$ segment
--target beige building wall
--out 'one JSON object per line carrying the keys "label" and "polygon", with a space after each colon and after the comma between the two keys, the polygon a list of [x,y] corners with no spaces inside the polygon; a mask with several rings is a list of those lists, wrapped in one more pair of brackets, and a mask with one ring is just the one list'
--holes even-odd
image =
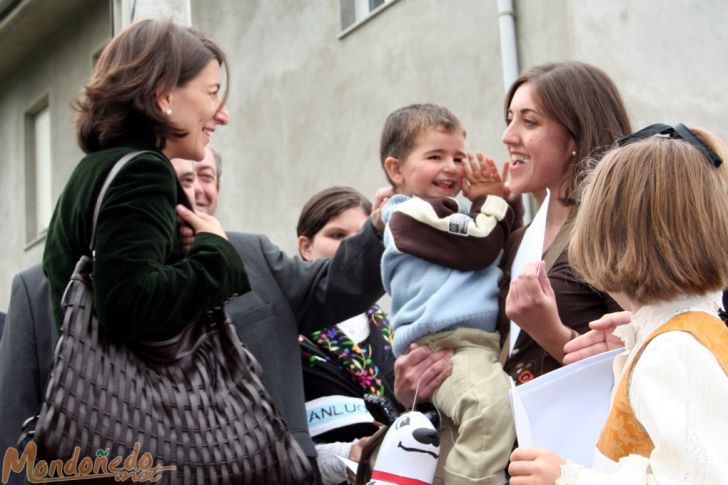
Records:
{"label": "beige building wall", "polygon": [[623,96],[635,128],[656,122],[674,123],[683,122],[689,126],[703,126],[715,132],[724,140],[728,140],[728,126],[725,115],[728,99],[728,29],[724,28],[728,20],[728,3],[722,0],[682,0],[654,2],[634,0],[611,0],[607,2],[596,0],[521,0],[516,2],[522,68],[547,61],[573,59],[586,61],[602,67],[615,81]]}
{"label": "beige building wall", "polygon": [[431,102],[447,106],[461,118],[468,132],[469,147],[485,150],[501,158],[505,153],[500,143],[502,88],[496,3],[477,0],[437,1],[399,0],[341,39],[340,0],[309,2],[276,2],[254,1],[226,2],[224,8],[210,9],[205,1],[193,1],[192,23],[220,42],[230,57],[232,84],[228,103],[233,122],[216,133],[212,143],[220,147],[225,161],[220,215],[225,227],[265,233],[285,249],[294,251],[295,227],[301,205],[316,191],[334,184],[353,185],[369,196],[387,183],[379,164],[379,133],[387,115],[395,109],[414,102]]}
{"label": "beige building wall", "polygon": [[75,141],[71,103],[91,73],[94,57],[110,38],[108,3],[95,0],[67,0],[61,9],[57,0],[43,0],[21,3],[13,17],[14,25],[2,24],[0,34],[0,224],[4,248],[0,257],[0,310],[5,311],[9,301],[11,281],[14,274],[41,261],[44,239],[29,233],[34,216],[35,205],[26,196],[26,188],[30,180],[28,148],[26,144],[29,135],[26,117],[37,106],[47,100],[50,115],[51,135],[50,140],[53,169],[51,180],[51,198],[55,201],[63,188],[67,177],[82,155]]}
{"label": "beige building wall", "polygon": [[[295,252],[295,225],[301,205],[313,192],[334,184],[351,184],[370,196],[386,182],[378,162],[378,137],[385,118],[392,110],[413,102],[434,102],[451,108],[462,120],[468,132],[468,146],[504,159],[506,152],[499,139],[503,129],[503,89],[497,0],[395,0],[356,28],[341,36],[342,1],[349,13],[354,0],[189,0],[192,25],[212,36],[229,53],[232,81],[228,103],[233,123],[218,130],[212,143],[224,154],[223,191],[218,215],[227,229],[265,233],[291,254]],[[663,0],[659,3],[630,0],[514,0],[520,70],[542,62],[576,59],[596,64],[612,76],[622,91],[635,127],[658,121],[706,126],[728,140],[728,126],[721,115],[728,103],[725,81],[728,77],[728,4],[720,0]],[[91,72],[92,57],[108,39],[110,28],[109,2],[98,0],[23,0],[20,7],[35,10],[14,27],[0,20],[0,214],[5,245],[0,262],[0,310],[7,309],[12,275],[41,260],[43,241],[29,247],[26,232],[25,113],[45,95],[52,109],[53,195],[55,200],[81,153],[75,142],[70,104]],[[7,43],[26,34],[26,56],[11,55],[24,49]],[[33,29],[46,33],[33,38]]]}
{"label": "beige building wall", "polygon": [[[229,229],[263,232],[288,251],[295,252],[295,225],[300,207],[313,192],[334,184],[352,184],[369,196],[386,182],[378,163],[378,136],[386,115],[395,109],[413,102],[432,102],[448,106],[462,119],[468,131],[468,146],[504,159],[506,152],[499,139],[504,126],[502,110],[503,94],[497,0],[398,0],[341,39],[341,0],[325,0],[314,2],[267,1],[225,2],[213,9],[204,0],[192,0],[192,23],[221,43],[230,57],[232,76],[229,104],[233,122],[216,133],[213,143],[221,148],[225,161],[220,217]],[[728,22],[728,4],[719,0],[666,0],[659,3],[628,0],[515,0],[516,29],[521,71],[543,62],[577,59],[598,65],[614,78],[624,97],[635,128],[657,121],[707,126],[728,140],[728,126],[720,115],[728,104],[725,82],[728,77],[728,31],[722,27]]]}

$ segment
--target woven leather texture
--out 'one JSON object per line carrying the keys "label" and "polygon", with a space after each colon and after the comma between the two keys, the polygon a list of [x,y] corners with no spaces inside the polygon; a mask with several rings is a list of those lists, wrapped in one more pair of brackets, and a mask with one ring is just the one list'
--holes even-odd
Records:
{"label": "woven leather texture", "polygon": [[256,360],[239,339],[228,317],[221,307],[209,312],[207,321],[190,324],[176,337],[167,341],[126,344],[111,340],[99,325],[93,310],[92,259],[84,256],[79,261],[63,298],[64,317],[50,378],[34,436],[39,456],[48,460],[72,458],[74,447],[80,447],[80,457],[95,457],[98,450],[108,450],[108,457],[129,455],[137,442],[141,445],[141,453],[151,452],[156,465],[174,465],[177,470],[162,473],[160,483],[181,484],[290,484],[313,483],[311,465],[275,410],[259,376],[261,370]]}

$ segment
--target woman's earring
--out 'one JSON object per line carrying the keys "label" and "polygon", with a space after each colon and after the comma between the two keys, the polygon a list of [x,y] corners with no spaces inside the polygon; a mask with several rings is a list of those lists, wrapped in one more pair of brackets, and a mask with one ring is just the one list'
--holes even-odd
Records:
{"label": "woman's earring", "polygon": [[172,114],[172,112],[171,108],[167,108],[165,111],[165,114],[169,116],[173,115]]}
{"label": "woman's earring", "polygon": [[[572,157],[576,156],[577,152],[575,150],[573,151],[572,152]],[[169,111],[168,114],[171,114],[171,111]]]}

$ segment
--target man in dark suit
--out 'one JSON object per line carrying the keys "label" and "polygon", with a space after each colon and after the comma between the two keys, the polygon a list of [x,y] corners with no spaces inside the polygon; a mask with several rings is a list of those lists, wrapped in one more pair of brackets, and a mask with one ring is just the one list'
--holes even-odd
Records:
{"label": "man in dark suit", "polygon": [[[383,246],[372,223],[367,223],[361,233],[344,241],[333,259],[310,263],[288,257],[265,236],[241,233],[228,233],[229,239],[245,263],[252,291],[228,303],[226,308],[241,339],[258,359],[263,370],[263,380],[277,408],[292,434],[315,466],[315,448],[307,430],[301,366],[297,336],[363,312],[383,294],[379,266]],[[39,411],[50,368],[57,332],[52,320],[47,284],[39,264],[16,275],[13,282],[6,334],[0,343],[0,387],[3,391],[0,401],[0,457],[18,438],[22,421]],[[219,178],[215,194],[207,193],[208,198],[219,194]]]}
{"label": "man in dark suit", "polygon": [[4,312],[0,312],[0,339],[2,336],[3,330],[5,322],[6,315]]}

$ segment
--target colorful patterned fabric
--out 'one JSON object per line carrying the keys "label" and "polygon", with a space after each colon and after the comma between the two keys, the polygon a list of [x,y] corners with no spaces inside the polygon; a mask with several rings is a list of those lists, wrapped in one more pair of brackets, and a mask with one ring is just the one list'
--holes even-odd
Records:
{"label": "colorful patterned fabric", "polygon": [[350,338],[335,325],[312,333],[307,339],[318,348],[314,349],[307,345],[301,345],[304,361],[311,367],[321,364],[323,358],[325,362],[337,364],[347,372],[361,390],[361,394],[372,393],[380,396],[390,393],[384,391],[388,387],[383,379],[381,366],[383,361],[391,361],[392,332],[385,314],[378,305],[374,305],[365,313],[370,326],[370,336],[362,343],[353,342]]}

